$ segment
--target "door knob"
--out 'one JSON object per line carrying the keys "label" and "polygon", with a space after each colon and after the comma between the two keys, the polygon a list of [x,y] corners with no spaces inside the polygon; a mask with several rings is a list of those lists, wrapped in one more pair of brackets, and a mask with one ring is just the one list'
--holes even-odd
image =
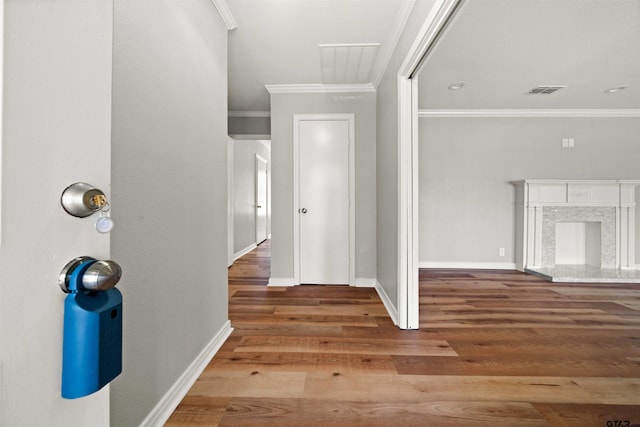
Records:
{"label": "door knob", "polygon": [[306,208],[302,208],[301,211],[302,214],[306,214],[307,213],[307,209]]}
{"label": "door knob", "polygon": [[90,257],[84,256],[73,259],[65,266],[59,276],[59,285],[65,293],[72,293],[84,290],[91,291],[106,291],[115,287],[122,275],[122,269],[116,262],[108,260],[97,260]]}

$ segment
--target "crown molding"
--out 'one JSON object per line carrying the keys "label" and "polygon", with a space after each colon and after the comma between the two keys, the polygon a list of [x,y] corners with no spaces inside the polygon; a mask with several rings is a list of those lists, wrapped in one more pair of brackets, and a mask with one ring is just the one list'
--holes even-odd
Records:
{"label": "crown molding", "polygon": [[371,73],[371,80],[375,88],[378,87],[384,75],[404,29],[411,12],[415,4],[415,0],[402,0],[399,10],[386,42],[382,44],[375,64]]}
{"label": "crown molding", "polygon": [[418,111],[418,118],[537,118],[599,118],[636,118],[640,117],[640,109],[484,109],[462,110],[425,110]]}
{"label": "crown molding", "polygon": [[228,111],[228,117],[270,117],[271,115],[270,111]]}
{"label": "crown molding", "polygon": [[342,93],[365,92],[374,92],[375,94],[376,88],[370,83],[365,84],[293,84],[271,85],[265,85],[265,87],[270,94],[311,93]]}
{"label": "crown molding", "polygon": [[212,0],[212,1],[224,23],[229,31],[237,28],[237,24],[226,1],[224,0]]}
{"label": "crown molding", "polygon": [[271,140],[271,135],[269,134],[232,134],[228,136],[234,140]]}

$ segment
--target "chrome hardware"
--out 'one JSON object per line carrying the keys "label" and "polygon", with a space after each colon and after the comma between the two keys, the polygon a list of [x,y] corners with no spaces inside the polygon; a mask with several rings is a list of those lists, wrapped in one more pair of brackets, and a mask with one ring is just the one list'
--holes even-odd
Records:
{"label": "chrome hardware", "polygon": [[302,214],[306,214],[307,213],[307,209],[306,208],[302,208],[301,211]]}
{"label": "chrome hardware", "polygon": [[90,215],[100,210],[107,208],[108,204],[105,194],[100,190],[86,183],[78,182],[67,187],[63,192],[61,198],[61,202],[62,206],[66,212],[73,216],[82,218]]}
{"label": "chrome hardware", "polygon": [[122,276],[122,269],[118,264],[110,260],[99,260],[92,264],[83,275],[82,282],[83,287],[88,290],[99,291],[104,291],[114,288]]}
{"label": "chrome hardware", "polygon": [[97,260],[91,257],[85,256],[81,256],[73,259],[64,267],[59,276],[58,283],[63,292],[70,293],[86,290],[91,291],[106,291],[111,289],[116,286],[122,275],[122,269],[116,262],[109,260]]}
{"label": "chrome hardware", "polygon": [[75,258],[65,265],[59,276],[58,283],[63,292],[70,293],[72,290],[69,285],[70,285],[70,276],[73,271],[79,266],[83,263],[93,260],[93,258],[85,256]]}

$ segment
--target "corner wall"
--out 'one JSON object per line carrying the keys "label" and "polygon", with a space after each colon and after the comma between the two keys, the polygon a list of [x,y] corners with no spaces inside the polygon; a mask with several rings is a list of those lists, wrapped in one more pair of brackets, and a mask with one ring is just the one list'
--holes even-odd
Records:
{"label": "corner wall", "polygon": [[[515,242],[515,191],[510,181],[525,179],[640,179],[640,146],[637,139],[640,134],[640,118],[421,118],[419,124],[420,139],[419,156],[420,203],[419,207],[420,239],[419,259],[422,266],[479,266],[507,268],[515,262],[514,246]],[[572,149],[562,148],[562,138],[574,138],[576,146]],[[500,247],[505,248],[505,256],[499,256]],[[636,224],[636,235],[640,230]]]}
{"label": "corner wall", "polygon": [[112,213],[115,223],[112,239],[112,256],[122,264],[124,274],[119,288],[123,293],[124,347],[123,374],[112,383],[111,409],[112,426],[139,426],[228,320],[227,289],[227,30],[211,1],[123,0],[114,4],[113,139],[113,182]]}
{"label": "corner wall", "polygon": [[399,204],[398,181],[398,105],[397,76],[403,61],[416,38],[435,2],[434,0],[416,0],[407,23],[377,91],[377,143],[376,147],[377,221],[376,229],[377,235],[377,279],[383,292],[387,295],[389,301],[397,311],[398,287],[398,256],[399,252],[398,243],[398,210]]}

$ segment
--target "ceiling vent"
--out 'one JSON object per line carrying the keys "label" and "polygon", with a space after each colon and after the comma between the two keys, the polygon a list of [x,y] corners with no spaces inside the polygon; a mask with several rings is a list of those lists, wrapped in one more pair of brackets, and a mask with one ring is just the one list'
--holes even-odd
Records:
{"label": "ceiling vent", "polygon": [[321,57],[322,77],[322,83],[327,84],[362,84],[371,82],[371,74],[380,45],[377,43],[364,43],[360,44],[319,44]]}
{"label": "ceiling vent", "polygon": [[526,94],[536,94],[545,95],[554,93],[561,89],[568,87],[565,85],[539,85],[527,92]]}

